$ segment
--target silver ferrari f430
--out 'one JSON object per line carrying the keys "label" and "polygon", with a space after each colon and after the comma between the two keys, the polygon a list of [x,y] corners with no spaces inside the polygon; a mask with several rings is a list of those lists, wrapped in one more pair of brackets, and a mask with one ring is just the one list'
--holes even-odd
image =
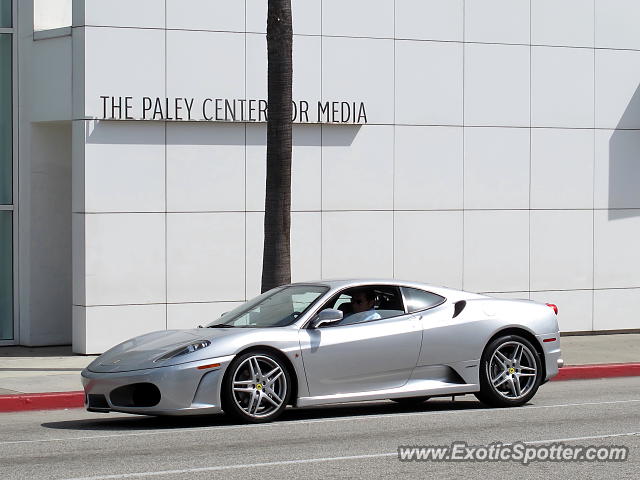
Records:
{"label": "silver ferrari f430", "polygon": [[541,385],[556,375],[562,364],[556,306],[525,300],[508,300],[412,282],[376,280],[342,280],[291,284],[270,290],[201,327],[188,330],[157,331],[125,341],[101,355],[81,372],[87,410],[95,412],[120,412],[155,415],[211,414],[223,411],[249,423],[275,420],[289,404],[294,407],[385,399],[403,403],[420,403],[433,396],[475,394],[483,403],[498,407],[520,406],[530,400]]}

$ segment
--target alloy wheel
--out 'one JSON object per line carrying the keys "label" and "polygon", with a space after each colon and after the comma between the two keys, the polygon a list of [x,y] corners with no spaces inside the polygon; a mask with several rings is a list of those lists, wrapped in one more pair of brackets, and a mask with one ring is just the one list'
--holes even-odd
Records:
{"label": "alloy wheel", "polygon": [[535,385],[538,372],[535,356],[528,346],[520,342],[513,340],[501,344],[496,348],[487,364],[487,377],[496,393],[509,400],[518,400],[528,395]]}
{"label": "alloy wheel", "polygon": [[287,379],[282,366],[271,357],[264,355],[252,355],[243,360],[237,367],[233,373],[232,380],[232,397],[237,407],[250,417],[258,419],[272,415],[282,407],[287,397]]}

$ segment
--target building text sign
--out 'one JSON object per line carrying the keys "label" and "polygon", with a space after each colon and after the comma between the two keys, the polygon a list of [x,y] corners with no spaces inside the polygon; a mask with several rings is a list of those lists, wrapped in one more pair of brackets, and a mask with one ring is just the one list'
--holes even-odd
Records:
{"label": "building text sign", "polygon": [[[263,99],[235,99],[213,98],[197,99],[193,97],[174,97],[168,98],[154,97],[108,96],[100,96],[102,120],[143,120],[188,121],[243,122],[267,122],[268,102]],[[344,101],[319,101],[295,100],[293,104],[292,121],[296,123],[323,123],[366,124],[368,119],[364,102]]]}

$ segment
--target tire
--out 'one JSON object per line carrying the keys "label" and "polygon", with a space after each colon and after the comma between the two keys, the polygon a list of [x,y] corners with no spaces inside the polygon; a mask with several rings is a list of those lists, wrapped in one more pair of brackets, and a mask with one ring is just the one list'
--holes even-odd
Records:
{"label": "tire", "polygon": [[526,339],[517,335],[507,335],[496,339],[489,343],[485,349],[481,360],[479,373],[481,390],[475,394],[480,401],[488,405],[498,407],[511,407],[520,406],[528,402],[536,393],[542,382],[543,375],[542,362],[536,348]]}
{"label": "tire", "polygon": [[261,423],[275,420],[287,406],[291,393],[292,384],[289,372],[284,362],[276,355],[271,352],[262,350],[254,350],[243,354],[235,358],[230,364],[222,384],[222,390],[221,394],[223,410],[228,414],[246,423]]}
{"label": "tire", "polygon": [[410,397],[394,398],[389,399],[403,406],[412,406],[422,404],[430,398],[429,396],[420,396],[416,397]]}

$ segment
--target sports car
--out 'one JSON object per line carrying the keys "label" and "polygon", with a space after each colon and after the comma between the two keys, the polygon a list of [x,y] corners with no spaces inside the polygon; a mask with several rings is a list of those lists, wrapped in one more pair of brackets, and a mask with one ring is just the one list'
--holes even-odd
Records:
{"label": "sports car", "polygon": [[203,326],[187,330],[156,331],[125,341],[102,354],[81,372],[87,410],[95,412],[120,412],[153,415],[207,414],[224,412],[248,423],[275,420],[287,406],[295,407],[386,399],[404,403],[421,403],[430,397],[474,394],[483,403],[498,407],[521,406],[531,399],[541,385],[556,375],[562,364],[556,306],[525,300],[509,300],[413,282],[393,280],[338,280],[291,284],[272,289]]}

